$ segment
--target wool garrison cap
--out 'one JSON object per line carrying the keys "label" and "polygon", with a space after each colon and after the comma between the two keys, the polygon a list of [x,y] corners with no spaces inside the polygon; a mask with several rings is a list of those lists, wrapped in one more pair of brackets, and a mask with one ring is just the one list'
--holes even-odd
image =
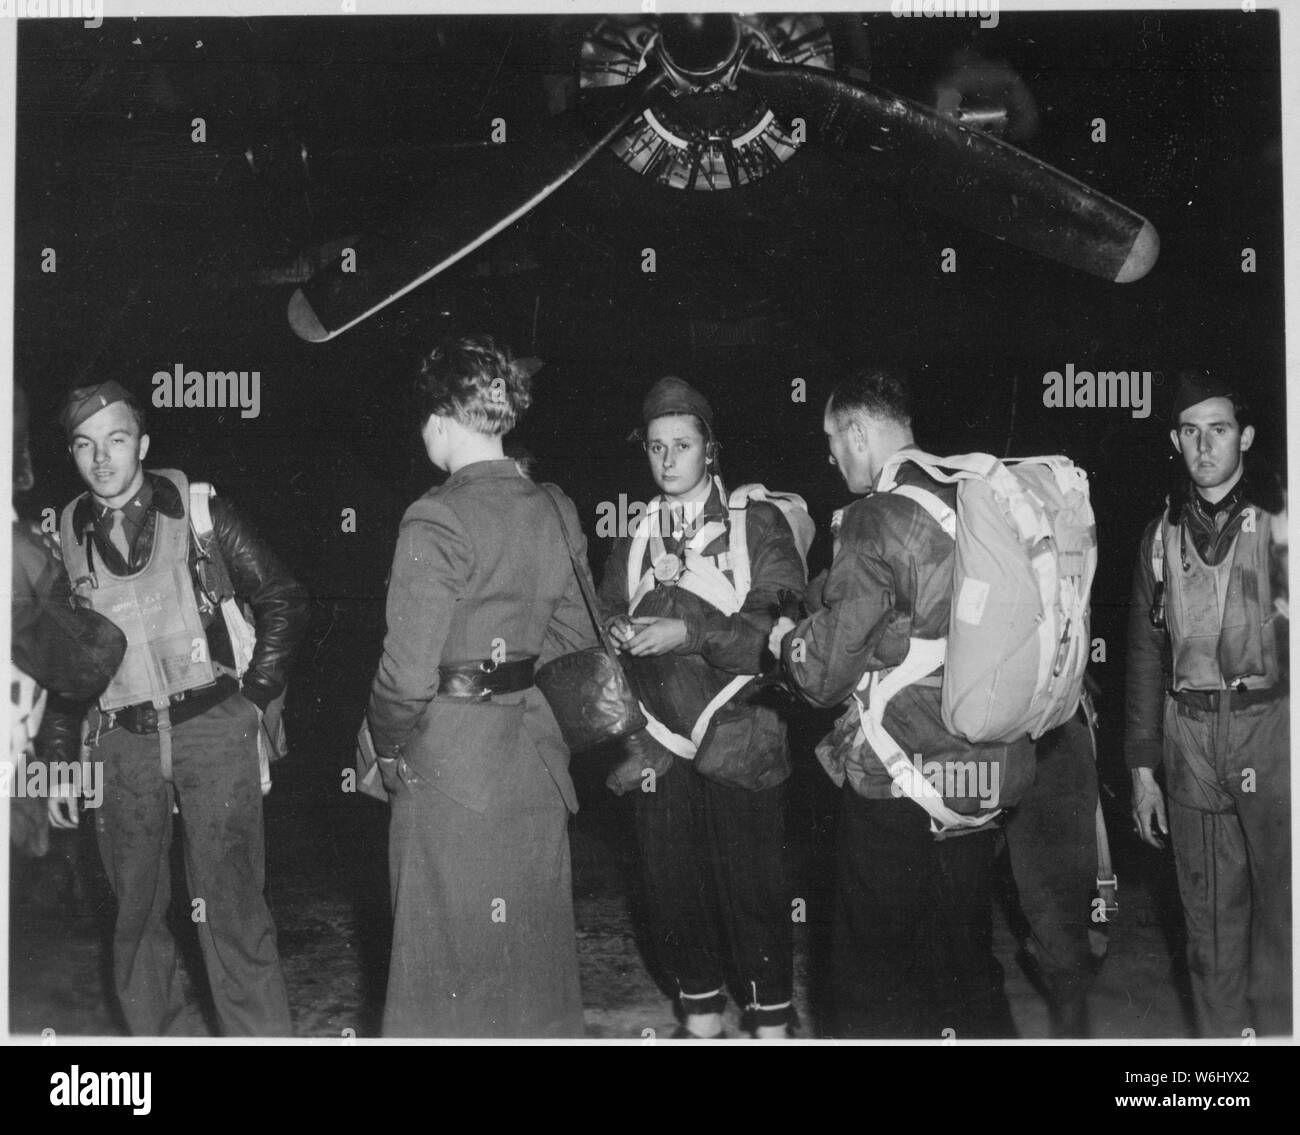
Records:
{"label": "wool garrison cap", "polygon": [[1180,414],[1187,409],[1205,400],[1220,397],[1232,399],[1239,394],[1231,383],[1204,370],[1184,370],[1179,375],[1169,418],[1174,425],[1178,424]]}
{"label": "wool garrison cap", "polygon": [[101,382],[72,389],[69,393],[60,416],[60,421],[70,440],[76,428],[96,413],[114,403],[131,399],[131,393],[115,380],[106,380]]}
{"label": "wool garrison cap", "polygon": [[711,431],[713,423],[713,413],[707,400],[687,382],[674,376],[667,376],[656,382],[647,395],[643,403],[643,422],[647,424],[656,417],[677,414],[690,414],[699,417]]}

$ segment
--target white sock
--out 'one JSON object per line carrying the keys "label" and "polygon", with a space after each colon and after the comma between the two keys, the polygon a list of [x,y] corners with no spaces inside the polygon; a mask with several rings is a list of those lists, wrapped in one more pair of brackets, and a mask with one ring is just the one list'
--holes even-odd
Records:
{"label": "white sock", "polygon": [[685,1027],[692,1035],[702,1039],[706,1039],[718,1036],[723,1030],[723,1019],[721,1013],[688,1014],[685,1018]]}
{"label": "white sock", "polygon": [[755,1030],[755,1038],[759,1040],[780,1039],[787,1039],[787,1025],[777,1025],[757,1026]]}

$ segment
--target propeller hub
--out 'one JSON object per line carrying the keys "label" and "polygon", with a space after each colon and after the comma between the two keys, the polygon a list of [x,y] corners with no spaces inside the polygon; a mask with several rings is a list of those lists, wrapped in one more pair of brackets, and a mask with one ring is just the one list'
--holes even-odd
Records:
{"label": "propeller hub", "polygon": [[829,69],[834,65],[831,41],[822,18],[814,15],[757,15],[743,20],[723,14],[603,19],[584,40],[579,68],[580,91],[592,97],[594,128],[596,106],[611,101],[601,96],[633,81],[648,69],[662,70],[672,87],[661,91],[625,133],[610,144],[615,154],[632,169],[664,186],[694,190],[719,190],[755,183],[789,159],[800,143],[757,95],[736,85],[736,76],[744,60],[756,58]]}
{"label": "propeller hub", "polygon": [[738,23],[732,16],[724,14],[687,15],[667,15],[660,18],[660,49],[663,59],[670,69],[697,81],[712,79],[723,74],[734,61],[742,46]]}

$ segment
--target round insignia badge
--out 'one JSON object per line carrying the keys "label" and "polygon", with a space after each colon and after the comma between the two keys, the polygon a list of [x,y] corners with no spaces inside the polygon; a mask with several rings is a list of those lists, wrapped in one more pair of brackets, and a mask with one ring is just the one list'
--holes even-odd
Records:
{"label": "round insignia badge", "polygon": [[674,553],[664,553],[655,559],[653,567],[655,578],[657,582],[668,584],[674,584],[681,574],[682,568],[680,558]]}

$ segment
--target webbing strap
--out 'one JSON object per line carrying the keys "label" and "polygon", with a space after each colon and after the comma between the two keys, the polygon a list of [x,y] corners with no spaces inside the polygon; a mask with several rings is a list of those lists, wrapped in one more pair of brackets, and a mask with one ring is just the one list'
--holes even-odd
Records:
{"label": "webbing strap", "polygon": [[171,733],[172,729],[169,706],[155,704],[157,727],[157,733],[160,749],[160,767],[163,780],[168,783],[173,783],[173,757]]}
{"label": "webbing strap", "polygon": [[681,758],[689,760],[694,758],[696,749],[689,740],[672,731],[652,714],[643,703],[639,704],[647,722],[646,731],[662,745]]}
{"label": "webbing strap", "polygon": [[[738,612],[741,606],[734,590],[724,574],[707,558],[688,549],[684,556],[685,567],[675,586],[696,595],[726,615],[732,615]],[[649,569],[641,578],[630,598],[628,614],[633,616],[640,603],[648,593],[654,589],[655,579],[653,571]]]}
{"label": "webbing strap", "polygon": [[893,493],[909,498],[922,507],[940,526],[949,538],[955,539],[956,531],[956,515],[954,510],[950,508],[933,493],[918,486],[901,485],[889,490]]}
{"label": "webbing strap", "polygon": [[[741,609],[744,596],[726,576],[702,551],[725,533],[726,527],[719,521],[708,521],[683,546],[683,570],[675,585],[696,595],[727,615],[733,615]],[[656,497],[634,533],[628,556],[629,614],[634,614],[638,605],[655,586],[653,562],[664,550],[659,526],[663,499]],[[648,550],[651,566],[638,577],[635,572]]]}
{"label": "webbing strap", "polygon": [[737,675],[718,692],[701,713],[693,726],[690,739],[675,733],[659,720],[641,703],[641,709],[647,720],[647,731],[666,748],[685,759],[693,759],[706,734],[712,719],[718,710],[733,698],[737,692],[754,679],[758,675]]}
{"label": "webbing strap", "polygon": [[204,539],[211,534],[213,527],[209,504],[210,497],[216,494],[211,482],[193,482],[189,484],[190,498],[191,521],[197,537]]}
{"label": "webbing strap", "polygon": [[1154,581],[1158,583],[1163,582],[1163,568],[1165,548],[1166,522],[1162,517],[1154,534],[1152,546],[1151,559]]}
{"label": "webbing strap", "polygon": [[[1105,909],[1106,921],[1110,921],[1118,912],[1117,892],[1118,882],[1111,859],[1109,841],[1102,804],[1099,784],[1098,797],[1094,820],[1097,849],[1097,867],[1096,884]],[[1089,694],[1085,691],[1081,697],[1081,705],[1087,726],[1094,766],[1099,758],[1096,739],[1097,713]]]}
{"label": "webbing strap", "polygon": [[[235,667],[233,671],[213,660],[214,668],[241,680],[249,667],[256,645],[256,629],[251,626],[233,595],[229,595],[219,600],[221,611],[231,645]],[[217,492],[208,482],[190,482],[190,515],[191,527],[202,553],[219,566],[222,574],[233,591],[228,571],[218,553],[213,553],[209,547],[213,529],[209,501]]]}
{"label": "webbing strap", "polygon": [[[932,833],[939,834],[959,828],[981,827],[1000,814],[1000,809],[978,817],[959,814],[945,804],[941,793],[933,787],[883,727],[883,717],[889,701],[899,690],[932,673],[943,664],[946,651],[946,639],[931,640],[911,638],[907,655],[899,665],[887,671],[867,671],[854,694],[860,710],[860,728],[867,743],[886,769],[901,795],[912,799],[930,814]],[[861,695],[864,691],[868,697],[865,705]]]}

